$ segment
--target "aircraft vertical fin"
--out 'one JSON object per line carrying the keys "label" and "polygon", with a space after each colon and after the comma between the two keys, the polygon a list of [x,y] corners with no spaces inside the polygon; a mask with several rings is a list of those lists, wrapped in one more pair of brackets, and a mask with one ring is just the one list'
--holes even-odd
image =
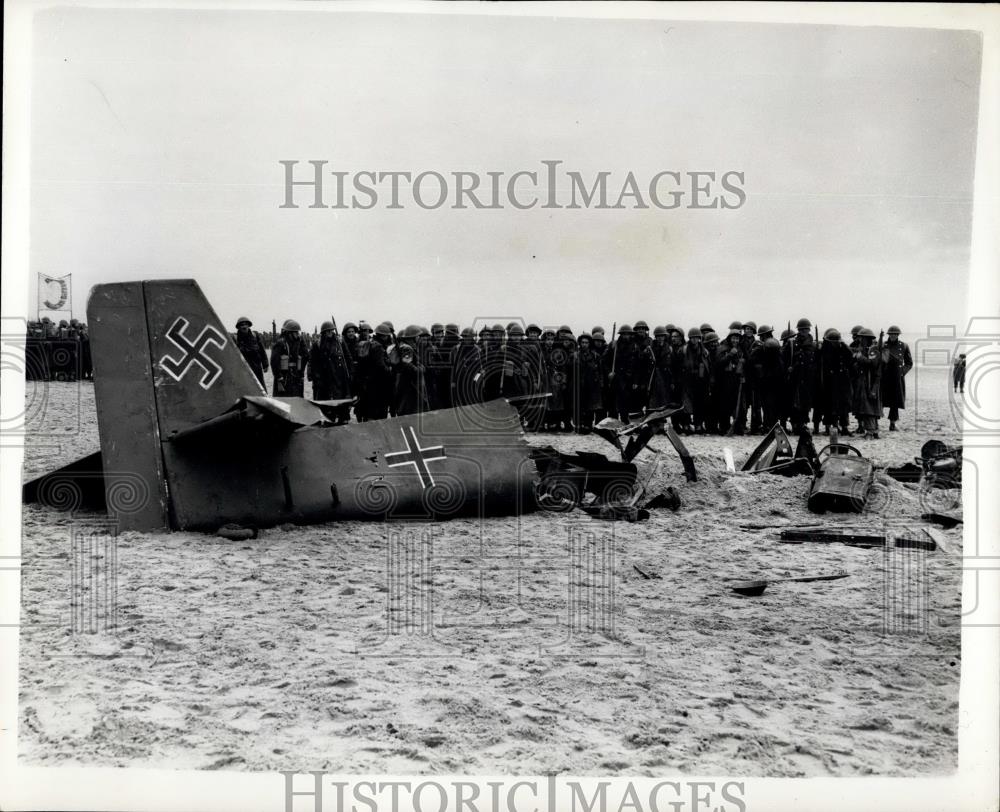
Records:
{"label": "aircraft vertical fin", "polygon": [[167,527],[169,522],[168,501],[154,392],[149,339],[142,282],[97,285],[92,289],[87,306],[87,319],[90,329],[98,423],[101,438],[105,496],[109,515],[117,519],[121,530],[141,530]]}

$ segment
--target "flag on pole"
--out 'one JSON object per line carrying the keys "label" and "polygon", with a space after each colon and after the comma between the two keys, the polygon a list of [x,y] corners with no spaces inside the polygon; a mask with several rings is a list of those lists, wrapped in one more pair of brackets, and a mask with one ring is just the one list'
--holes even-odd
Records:
{"label": "flag on pole", "polygon": [[61,277],[52,277],[38,272],[38,313],[40,318],[42,313],[67,312],[72,316],[72,306],[71,273]]}

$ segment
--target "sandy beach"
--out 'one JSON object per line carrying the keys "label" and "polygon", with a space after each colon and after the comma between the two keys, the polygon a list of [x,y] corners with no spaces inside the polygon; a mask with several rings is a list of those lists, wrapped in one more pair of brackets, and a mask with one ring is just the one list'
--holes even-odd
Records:
{"label": "sandy beach", "polygon": [[[770,776],[926,775],[953,771],[957,765],[956,729],[960,672],[961,527],[943,532],[948,550],[869,549],[834,543],[780,544],[779,526],[816,522],[914,536],[928,507],[960,509],[958,491],[919,492],[878,472],[865,513],[818,517],[805,507],[809,478],[726,473],[722,450],[729,446],[739,467],[761,438],[686,437],[700,478],[686,483],[679,459],[665,439],[657,436],[636,461],[651,493],[673,484],[684,502],[678,511],[656,510],[647,522],[607,522],[578,511],[432,523],[350,522],[266,529],[255,540],[236,542],[195,532],[106,534],[105,516],[23,506],[19,745],[21,760],[32,765],[131,766],[242,770],[328,770],[346,773],[644,775],[737,773]],[[24,480],[99,448],[92,384],[30,384]],[[918,369],[920,401],[903,413],[899,432],[855,443],[878,467],[910,462],[928,438],[960,442],[944,371]],[[841,572],[844,580],[775,584],[755,599],[731,593],[726,579]],[[599,437],[539,434],[528,442],[615,454]],[[748,523],[776,526],[744,531]]]}

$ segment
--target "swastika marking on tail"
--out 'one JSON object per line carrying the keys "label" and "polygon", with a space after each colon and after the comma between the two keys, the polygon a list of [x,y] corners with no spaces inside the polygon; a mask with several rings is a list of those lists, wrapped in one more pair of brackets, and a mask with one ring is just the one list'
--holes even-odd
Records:
{"label": "swastika marking on tail", "polygon": [[160,359],[160,367],[175,380],[181,381],[193,363],[199,365],[204,372],[198,384],[207,391],[216,381],[222,373],[222,367],[205,352],[209,344],[221,349],[227,344],[227,337],[211,325],[206,325],[194,341],[186,337],[189,321],[180,315],[167,330],[166,337],[183,353],[178,360],[167,353]]}

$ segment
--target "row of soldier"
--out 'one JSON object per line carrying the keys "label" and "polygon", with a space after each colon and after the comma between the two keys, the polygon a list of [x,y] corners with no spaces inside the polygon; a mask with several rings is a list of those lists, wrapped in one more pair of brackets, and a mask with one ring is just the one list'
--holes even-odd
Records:
{"label": "row of soldier", "polygon": [[[273,371],[273,395],[304,395],[304,381],[311,380],[314,400],[356,400],[355,417],[360,421],[470,404],[499,397],[513,398],[527,430],[588,432],[602,418],[610,415],[626,423],[649,411],[670,406],[681,407],[671,420],[680,433],[762,434],[777,423],[796,431],[833,427],[850,436],[849,415],[854,414],[860,434],[876,439],[884,407],[889,409],[889,430],[896,430],[900,409],[905,408],[905,377],[913,366],[910,351],[895,325],[879,336],[861,324],[852,329],[849,343],[832,327],[821,336],[807,318],[775,337],[772,326],[731,322],[724,339],[707,323],[686,332],[670,324],[650,330],[644,320],[612,330],[617,338],[609,342],[600,326],[576,336],[567,325],[554,330],[519,323],[460,329],[457,325],[409,326],[396,333],[392,323],[344,325],[342,336],[331,321],[323,323],[318,340],[309,340],[296,321],[287,319],[269,351],[248,318],[239,319],[236,343],[263,386],[265,370]],[[341,421],[350,419],[347,405],[340,409]]]}
{"label": "row of soldier", "polygon": [[89,333],[86,324],[74,318],[57,322],[45,316],[37,320],[28,322],[26,327],[25,364],[26,379],[43,381],[58,380],[66,381],[91,380],[93,376]]}

